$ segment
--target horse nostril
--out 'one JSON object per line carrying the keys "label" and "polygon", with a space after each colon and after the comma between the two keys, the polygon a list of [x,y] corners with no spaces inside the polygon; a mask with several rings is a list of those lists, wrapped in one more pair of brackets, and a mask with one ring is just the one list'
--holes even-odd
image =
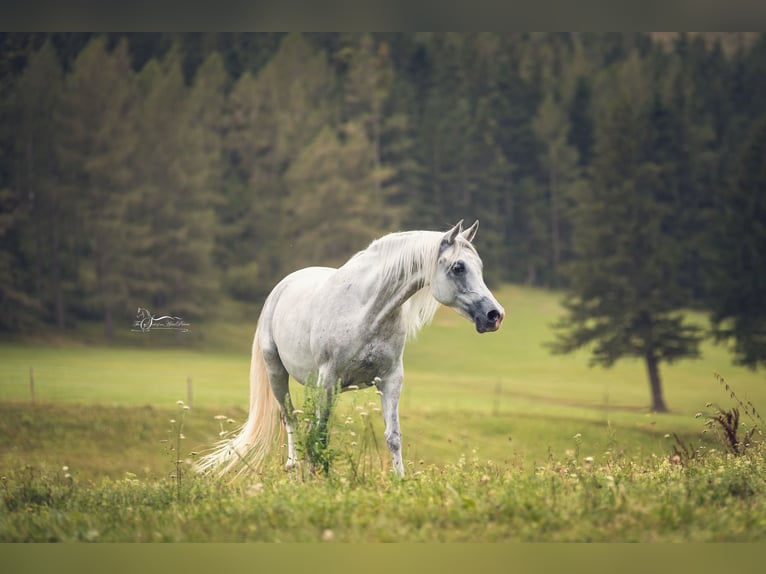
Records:
{"label": "horse nostril", "polygon": [[490,311],[489,311],[487,315],[488,320],[492,323],[495,323],[500,317],[500,312],[494,309]]}

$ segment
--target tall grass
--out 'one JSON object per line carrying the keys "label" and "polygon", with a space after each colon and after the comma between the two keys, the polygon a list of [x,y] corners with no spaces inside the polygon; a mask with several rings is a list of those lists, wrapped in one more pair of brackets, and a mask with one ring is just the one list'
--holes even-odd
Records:
{"label": "tall grass", "polygon": [[[704,347],[705,360],[683,363],[663,371],[670,414],[658,415],[647,411],[648,391],[642,364],[627,361],[608,371],[588,369],[586,355],[550,358],[541,347],[559,307],[554,295],[510,286],[498,294],[509,315],[501,332],[479,337],[463,320],[445,309],[407,350],[405,384],[400,409],[406,477],[393,477],[374,388],[340,395],[329,423],[330,443],[317,450],[316,404],[302,386],[292,385],[293,403],[301,405],[298,439],[303,463],[292,472],[284,472],[285,447],[278,443],[262,474],[248,474],[234,481],[216,481],[190,473],[190,459],[246,418],[248,357],[245,329],[228,331],[244,338],[242,355],[203,345],[195,349],[86,347],[63,344],[36,346],[0,344],[0,541],[761,541],[766,533],[763,423],[756,409],[766,403],[762,375],[731,367],[725,348]],[[194,409],[174,402],[185,393],[187,375],[194,378]],[[28,401],[28,367],[34,366],[37,403]]]}
{"label": "tall grass", "polygon": [[0,513],[0,541],[296,541],[342,541],[369,542],[392,541],[460,542],[473,541],[760,541],[766,534],[766,470],[762,445],[738,458],[721,451],[709,452],[686,465],[675,464],[663,455],[642,460],[613,456],[596,465],[589,457],[551,457],[532,471],[482,458],[469,452],[447,465],[419,465],[401,480],[386,472],[361,476],[349,467],[303,477],[271,466],[261,475],[229,482],[191,476],[178,485],[171,480],[133,476],[89,482],[67,478],[61,469],[22,467],[3,474]]}

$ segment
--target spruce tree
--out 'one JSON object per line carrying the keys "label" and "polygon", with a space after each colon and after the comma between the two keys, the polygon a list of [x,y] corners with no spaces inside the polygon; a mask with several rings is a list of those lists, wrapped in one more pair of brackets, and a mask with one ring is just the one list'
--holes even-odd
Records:
{"label": "spruce tree", "polygon": [[532,84],[523,78],[520,71],[521,49],[525,42],[523,38],[505,38],[504,46],[508,53],[498,75],[498,97],[494,112],[496,119],[496,137],[498,145],[511,168],[502,204],[506,248],[504,258],[508,269],[506,278],[532,285],[549,283],[550,242],[549,235],[550,212],[542,168],[539,161],[543,154],[539,140],[535,137],[533,123],[540,100],[538,92]]}
{"label": "spruce tree", "polygon": [[[609,367],[622,357],[637,357],[645,362],[650,385],[652,411],[667,412],[660,374],[660,363],[699,356],[700,330],[686,321],[682,312],[686,299],[677,279],[678,249],[673,237],[666,232],[667,218],[678,207],[664,194],[658,165],[645,160],[643,147],[646,120],[640,100],[631,100],[617,90],[598,127],[591,185],[580,187],[572,217],[574,258],[568,266],[567,276],[570,287],[564,301],[566,315],[554,325],[558,337],[550,346],[554,353],[568,353],[583,347],[591,349],[591,364]],[[624,72],[630,74],[637,71],[634,61]],[[640,79],[633,77],[633,85],[640,85]]]}
{"label": "spruce tree", "polygon": [[732,342],[736,362],[754,369],[766,366],[766,270],[764,264],[764,254],[766,250],[766,118],[762,118],[752,126],[750,135],[742,149],[724,199],[722,211],[716,232],[716,262],[711,301],[714,332],[717,340]]}
{"label": "spruce tree", "polygon": [[568,227],[565,219],[571,195],[579,180],[579,172],[577,152],[567,141],[569,126],[564,108],[550,92],[543,100],[533,123],[535,133],[542,144],[541,165],[545,173],[548,201],[551,274],[551,282],[554,287],[558,285],[563,254],[568,244]]}
{"label": "spruce tree", "polygon": [[591,107],[592,98],[590,85],[586,77],[581,76],[576,79],[575,91],[568,107],[570,129],[566,140],[570,145],[574,146],[578,153],[578,160],[581,167],[587,166],[591,163],[594,135],[594,124]]}

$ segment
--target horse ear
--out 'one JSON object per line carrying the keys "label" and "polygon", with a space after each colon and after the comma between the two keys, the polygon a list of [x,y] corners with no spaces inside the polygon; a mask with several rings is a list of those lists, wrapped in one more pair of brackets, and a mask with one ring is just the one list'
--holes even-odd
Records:
{"label": "horse ear", "polygon": [[470,227],[461,233],[461,236],[469,242],[472,242],[477,232],[479,225],[479,220],[476,220]]}
{"label": "horse ear", "polygon": [[444,235],[442,241],[442,245],[451,245],[454,241],[458,234],[459,234],[463,231],[462,226],[463,220],[461,219],[457,224]]}

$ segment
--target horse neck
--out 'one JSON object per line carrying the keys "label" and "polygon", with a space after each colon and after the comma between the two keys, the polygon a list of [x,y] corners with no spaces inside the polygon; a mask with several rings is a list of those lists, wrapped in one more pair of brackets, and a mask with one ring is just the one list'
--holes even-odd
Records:
{"label": "horse neck", "polygon": [[[421,250],[412,255],[404,251],[401,261],[405,261],[406,265],[383,266],[379,268],[377,281],[378,289],[374,296],[373,309],[375,324],[381,324],[388,320],[402,321],[408,334],[412,336],[426,323],[430,320],[439,305],[431,295],[430,288],[434,267],[427,264],[432,258],[435,262],[437,253],[429,244],[438,241],[441,235],[430,232],[418,232],[419,236],[404,236],[391,238],[393,244],[386,246],[390,250],[398,248],[403,250],[412,249]],[[380,255],[373,248],[369,254],[374,265]]]}

